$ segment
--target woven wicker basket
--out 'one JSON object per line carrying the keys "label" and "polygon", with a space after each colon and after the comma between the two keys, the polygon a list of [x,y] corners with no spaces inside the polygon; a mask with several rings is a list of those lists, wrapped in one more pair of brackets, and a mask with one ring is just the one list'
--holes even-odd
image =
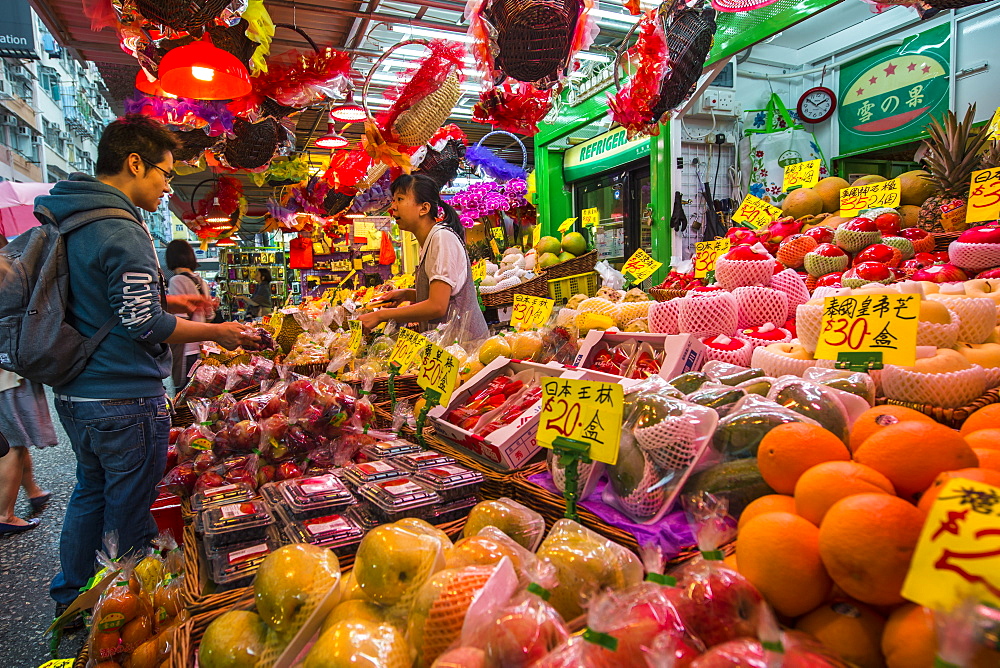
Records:
{"label": "woven wicker basket", "polygon": [[935,242],[934,252],[947,251],[951,242],[956,240],[964,231],[958,231],[954,232],[931,232]]}
{"label": "woven wicker basket", "polygon": [[268,117],[257,123],[250,123],[240,118],[234,118],[233,128],[235,137],[226,141],[223,150],[223,155],[229,166],[236,168],[255,169],[266,165],[274,156],[285,137],[285,132],[276,119]]}
{"label": "woven wicker basket", "polygon": [[945,408],[923,404],[919,404],[881,397],[877,398],[877,404],[881,405],[885,404],[902,406],[918,411],[947,426],[958,429],[972,413],[984,406],[1000,402],[1000,387],[990,390],[976,400],[965,406],[957,408]]}
{"label": "woven wicker basket", "polygon": [[489,5],[482,16],[496,28],[495,44],[497,49],[495,61],[496,68],[511,78],[528,83],[546,83],[555,81],[568,64],[571,44],[582,4],[577,0],[496,0]]}
{"label": "woven wicker basket", "polygon": [[684,290],[668,289],[652,288],[647,292],[657,301],[662,302],[677,298],[684,297],[688,292]]}
{"label": "woven wicker basket", "polygon": [[323,206],[327,209],[327,216],[334,217],[348,210],[353,202],[353,196],[347,195],[331,190],[325,198]]}
{"label": "woven wicker basket", "polygon": [[252,57],[258,45],[246,36],[246,32],[249,27],[249,23],[245,19],[241,19],[231,26],[222,26],[215,24],[209,26],[205,29],[211,37],[213,45],[234,55],[246,66],[250,66]]}
{"label": "woven wicker basket", "polygon": [[136,0],[136,8],[142,16],[151,21],[174,29],[179,31],[190,32],[204,26],[221,14],[226,7],[231,4],[230,0]]}
{"label": "woven wicker basket", "polygon": [[544,272],[536,277],[519,285],[496,292],[491,293],[481,294],[483,305],[489,308],[497,308],[512,305],[515,294],[520,294],[544,297],[548,297],[548,278]]}
{"label": "woven wicker basket", "polygon": [[461,95],[457,73],[451,72],[440,87],[416,103],[409,109],[398,116],[392,128],[400,143],[409,146],[421,146],[427,143],[438,129],[446,122]]}
{"label": "woven wicker basket", "polygon": [[177,149],[173,151],[173,156],[176,161],[187,162],[198,158],[204,151],[212,148],[221,141],[221,136],[210,136],[199,130],[192,130],[190,131],[178,131],[174,132],[174,136],[178,141],[180,145]]}
{"label": "woven wicker basket", "polygon": [[715,11],[709,7],[704,9],[682,7],[672,10],[664,2],[659,11],[659,17],[663,23],[668,45],[669,71],[661,83],[658,102],[652,109],[653,118],[658,118],[668,111],[681,104],[690,94],[702,71],[713,42],[714,35],[716,30]]}
{"label": "woven wicker basket", "polygon": [[594,250],[579,256],[573,259],[564,261],[546,268],[545,272],[547,280],[553,280],[590,272],[594,270],[598,259],[598,252]]}
{"label": "woven wicker basket", "polygon": [[465,146],[458,139],[449,139],[440,152],[428,146],[426,156],[414,173],[422,173],[432,178],[441,189],[456,177],[461,166],[462,160],[465,154]]}

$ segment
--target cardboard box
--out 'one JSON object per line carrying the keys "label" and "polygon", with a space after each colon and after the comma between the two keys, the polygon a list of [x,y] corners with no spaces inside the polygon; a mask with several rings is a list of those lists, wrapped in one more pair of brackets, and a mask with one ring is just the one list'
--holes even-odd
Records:
{"label": "cardboard box", "polygon": [[649,333],[632,333],[591,330],[581,343],[579,352],[574,363],[576,367],[585,368],[593,362],[594,358],[599,351],[612,348],[620,344],[630,341],[649,343],[656,351],[665,351],[659,375],[668,380],[687,372],[699,370],[704,360],[705,347],[698,339],[688,334],[673,335]]}

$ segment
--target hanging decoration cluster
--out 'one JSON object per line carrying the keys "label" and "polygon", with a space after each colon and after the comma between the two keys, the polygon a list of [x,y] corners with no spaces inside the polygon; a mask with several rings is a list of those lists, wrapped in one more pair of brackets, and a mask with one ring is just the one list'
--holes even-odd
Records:
{"label": "hanging decoration cluster", "polygon": [[608,102],[614,121],[627,129],[630,138],[637,134],[648,134],[654,136],[659,134],[659,117],[653,118],[653,109],[659,101],[661,83],[668,68],[668,57],[666,35],[655,9],[650,9],[643,17],[638,25],[639,36],[634,46],[625,51],[624,57],[635,66],[634,72],[625,85],[613,95],[608,94]]}
{"label": "hanging decoration cluster", "polygon": [[[246,212],[247,202],[243,195],[243,186],[239,179],[229,176],[219,176],[208,193],[194,204],[193,210],[184,216],[183,222],[203,240],[217,239],[230,236],[238,227],[239,218]],[[229,218],[226,222],[211,222],[205,219],[217,210]],[[233,217],[237,222],[233,223]]]}

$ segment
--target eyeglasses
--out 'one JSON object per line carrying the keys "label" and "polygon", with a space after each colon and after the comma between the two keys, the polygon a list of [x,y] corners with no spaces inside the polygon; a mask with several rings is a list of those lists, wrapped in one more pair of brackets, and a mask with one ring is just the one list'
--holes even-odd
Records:
{"label": "eyeglasses", "polygon": [[146,158],[141,156],[139,156],[142,161],[148,165],[156,169],[164,174],[165,179],[168,184],[170,184],[176,175],[176,174],[169,172]]}

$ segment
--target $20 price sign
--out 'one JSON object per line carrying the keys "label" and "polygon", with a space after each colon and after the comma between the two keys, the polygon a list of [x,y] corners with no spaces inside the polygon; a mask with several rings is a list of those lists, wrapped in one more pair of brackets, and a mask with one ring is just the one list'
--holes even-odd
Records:
{"label": "$20 price sign", "polygon": [[447,405],[455,388],[460,363],[456,357],[439,346],[434,344],[427,344],[417,377],[418,385],[426,391],[431,390],[440,394],[437,404]]}
{"label": "$20 price sign", "polygon": [[710,241],[695,242],[694,276],[697,278],[704,278],[710,271],[714,271],[717,259],[729,251],[731,242],[729,238],[722,238]]}
{"label": "$20 price sign", "polygon": [[389,367],[396,366],[401,371],[409,368],[418,354],[424,351],[429,342],[423,335],[407,328],[401,328],[398,335],[397,340],[391,352],[389,359]]}
{"label": "$20 price sign", "polygon": [[540,327],[547,322],[552,311],[554,303],[552,299],[515,293],[510,326],[522,329],[528,329]]}
{"label": "$20 price sign", "polygon": [[537,441],[542,447],[551,448],[555,438],[561,436],[589,444],[588,456],[592,459],[614,465],[617,461],[624,405],[624,391],[620,384],[559,378],[544,378],[542,382],[543,394]]}
{"label": "$20 price sign", "polygon": [[908,294],[904,295],[863,295],[825,298],[818,343],[815,353],[815,359],[837,360],[840,352],[881,352],[883,363],[904,366],[912,366],[916,358],[916,342],[920,295]]}

